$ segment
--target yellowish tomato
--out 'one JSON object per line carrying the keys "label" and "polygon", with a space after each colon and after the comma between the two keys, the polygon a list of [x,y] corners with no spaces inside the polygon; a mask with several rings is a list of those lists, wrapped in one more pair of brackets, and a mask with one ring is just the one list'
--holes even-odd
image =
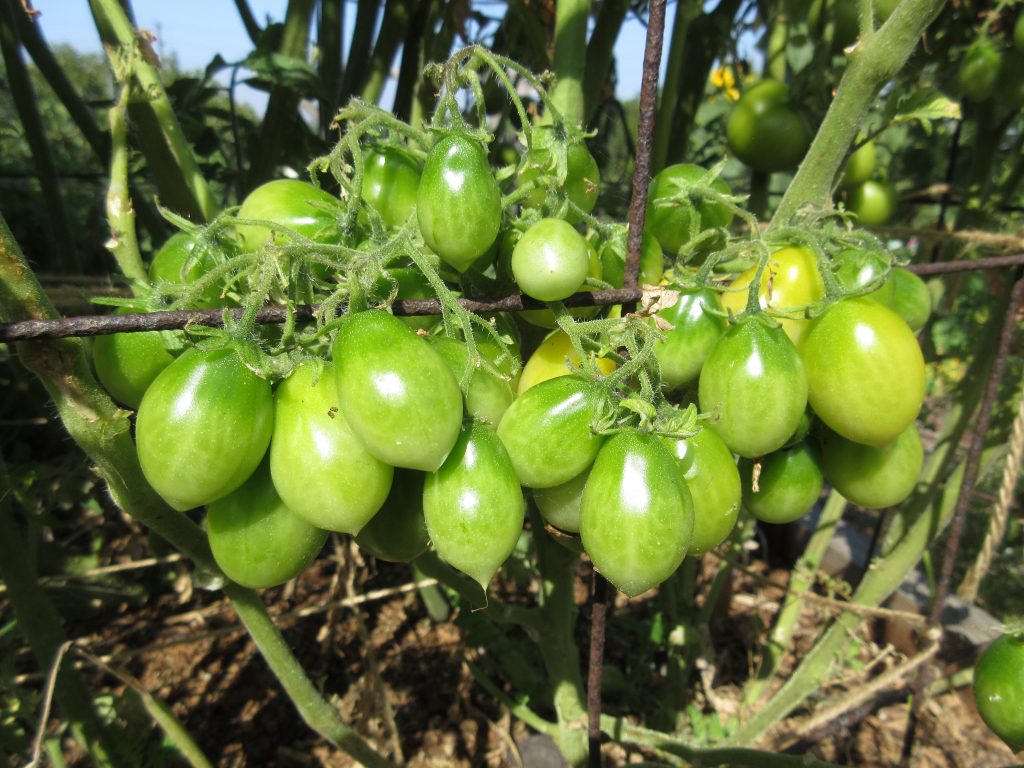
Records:
{"label": "yellowish tomato", "polygon": [[[575,351],[568,336],[560,329],[547,336],[523,367],[517,393],[521,395],[529,388],[543,381],[561,376],[569,375],[571,371],[569,365],[580,366],[580,357]],[[603,374],[607,375],[616,369],[616,363],[606,358],[596,358],[596,364]]]}

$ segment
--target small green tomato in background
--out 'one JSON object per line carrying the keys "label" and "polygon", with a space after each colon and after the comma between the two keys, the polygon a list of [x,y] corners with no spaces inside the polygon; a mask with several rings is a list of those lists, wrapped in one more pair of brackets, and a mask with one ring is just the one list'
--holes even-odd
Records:
{"label": "small green tomato in background", "polygon": [[854,442],[827,430],[821,437],[821,466],[828,481],[844,498],[859,506],[871,509],[880,509],[898,504],[908,497],[918,482],[923,464],[923,448],[920,435],[915,425],[911,424],[892,442],[882,447],[877,447]]}
{"label": "small green tomato in background", "polygon": [[865,226],[880,226],[888,223],[896,212],[898,201],[896,193],[892,186],[886,183],[870,180],[848,190],[846,196],[846,209],[856,215],[858,223]]}
{"label": "small green tomato in background", "polygon": [[756,518],[764,522],[779,524],[795,521],[811,510],[821,494],[825,482],[815,451],[805,441],[792,446],[772,453],[760,460],[760,471],[757,481],[758,491],[754,490],[753,474],[754,462],[747,460],[741,462],[743,489],[743,503]]}
{"label": "small green tomato in background", "polygon": [[[132,409],[137,410],[147,389],[153,381],[174,359],[165,347],[160,332],[141,332],[112,334],[96,337],[92,344],[93,363],[99,381],[111,396],[118,402]],[[117,314],[129,313],[133,310],[123,308],[117,310]]]}
{"label": "small green tomato in background", "polygon": [[390,562],[410,562],[426,551],[429,545],[429,538],[424,519],[423,508],[423,491],[425,474],[416,470],[396,469],[390,492],[382,507],[362,529],[356,538],[357,544],[378,559]]}
{"label": "small green tomato in background", "polygon": [[559,529],[572,533],[579,533],[582,500],[584,489],[591,470],[588,469],[579,475],[558,486],[541,489],[534,489],[533,494],[534,500],[545,521]]}
{"label": "small green tomato in background", "polygon": [[386,225],[394,227],[400,226],[408,220],[415,208],[420,175],[419,163],[408,153],[396,147],[381,147],[369,151],[365,158],[362,194],[363,200],[377,211]]}
{"label": "small green tomato in background", "polygon": [[785,84],[772,80],[764,80],[746,90],[727,121],[726,131],[729,148],[742,162],[754,169],[766,173],[791,169],[799,165],[810,144],[812,135],[805,119],[791,104],[789,89]]}
{"label": "small green tomato in background", "polygon": [[[734,216],[732,211],[722,204],[708,200],[702,200],[695,205],[686,199],[672,201],[686,185],[694,183],[708,172],[704,167],[687,163],[681,163],[666,167],[652,179],[648,199],[645,230],[654,236],[665,252],[674,255],[691,239],[691,227],[696,235],[707,229],[729,226]],[[719,177],[711,183],[711,188],[725,195],[732,193],[729,185]]]}
{"label": "small green tomato in background", "polygon": [[965,98],[975,102],[981,102],[992,98],[996,93],[1002,57],[994,42],[985,35],[976,39],[968,49],[961,63],[959,74],[959,85]]}
{"label": "small green tomato in background", "polygon": [[874,170],[876,162],[876,149],[873,141],[868,141],[850,155],[847,160],[840,184],[844,187],[855,187],[869,180]]}
{"label": "small green tomato in background", "polygon": [[519,240],[513,251],[511,265],[513,275],[523,293],[541,301],[561,301],[581,289],[587,277],[590,266],[590,255],[586,241],[568,222],[559,219],[545,218],[532,225]]}
{"label": "small green tomato in background", "polygon": [[[563,190],[571,203],[586,213],[590,213],[596,205],[600,186],[600,172],[595,160],[584,142],[578,141],[568,144],[566,152],[566,178],[560,184],[555,176],[554,158],[550,149],[554,129],[550,126],[538,126],[533,133],[533,148],[528,155],[528,163],[516,177],[515,182],[517,187],[547,175],[554,184]],[[538,185],[524,200],[526,205],[536,208],[542,206],[547,198],[547,188]],[[578,223],[580,216],[570,209],[567,218],[571,223]]]}

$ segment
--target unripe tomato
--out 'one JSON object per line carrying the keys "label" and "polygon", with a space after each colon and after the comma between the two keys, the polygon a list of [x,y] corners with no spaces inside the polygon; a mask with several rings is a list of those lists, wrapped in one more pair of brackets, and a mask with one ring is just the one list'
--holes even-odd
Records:
{"label": "unripe tomato", "polygon": [[923,464],[923,447],[917,428],[912,423],[894,440],[881,448],[853,442],[827,430],[821,438],[822,451],[821,462],[826,478],[837,491],[854,504],[871,509],[880,509],[898,504],[910,495],[917,483]]}
{"label": "unripe tomato", "polygon": [[[533,325],[544,328],[554,328],[556,324],[554,313],[548,308],[529,310],[518,313],[519,317]],[[586,277],[601,280],[606,279],[603,273],[603,264],[592,242],[585,240],[588,256],[588,269]],[[568,310],[573,317],[582,320],[591,319],[600,311],[600,307],[592,306],[590,307],[575,307]],[[583,285],[579,290],[592,292],[598,289]],[[511,256],[509,263],[511,269]]]}
{"label": "unripe tomato", "polygon": [[250,588],[266,588],[282,584],[298,575],[314,560],[326,541],[327,532],[313,526],[286,506],[275,490],[268,467],[264,464],[238,489],[209,506],[206,523],[211,550],[218,565],[233,581]]}
{"label": "unripe tomato", "polygon": [[[389,267],[384,272],[397,283],[396,300],[436,299],[437,295],[427,279],[419,269],[412,267]],[[419,316],[403,316],[399,319],[413,330],[421,329],[428,330],[437,326],[442,321],[439,315],[421,315]],[[371,292],[371,303],[378,304],[389,296],[394,286],[388,278],[382,273],[374,282]]]}
{"label": "unripe tomato", "polygon": [[[585,143],[577,142],[568,145],[566,155],[566,176],[564,182],[558,185],[565,193],[570,201],[585,213],[590,213],[596,205],[600,187],[600,173],[596,162]],[[538,126],[534,131],[533,148],[529,154],[528,163],[516,177],[516,186],[520,187],[544,174],[553,176],[555,172],[554,159],[548,145],[552,139],[550,126]],[[524,200],[525,204],[537,209],[545,203],[548,190],[541,186],[534,189]],[[580,217],[570,210],[566,219],[571,223],[578,223]]]}
{"label": "unripe tomato", "polygon": [[823,473],[813,449],[805,442],[800,442],[795,445],[772,453],[762,459],[757,492],[753,490],[753,462],[747,460],[741,461],[743,504],[757,519],[767,523],[782,524],[797,520],[809,511],[820,497],[824,483]]}
{"label": "unripe tomato", "polygon": [[658,317],[672,324],[673,328],[667,332],[664,340],[657,341],[655,353],[660,366],[663,386],[670,390],[681,388],[697,380],[704,362],[726,329],[727,324],[724,318],[706,311],[705,308],[722,310],[717,294],[712,289],[679,289],[679,297],[676,304],[658,313]]}
{"label": "unripe tomato", "polygon": [[[97,378],[114,400],[132,409],[137,410],[147,389],[152,382],[174,359],[165,347],[159,332],[141,332],[112,334],[96,337],[92,343],[92,356]],[[118,309],[117,314],[129,313],[131,309]]]}
{"label": "unripe tomato", "polygon": [[356,543],[378,559],[390,562],[411,562],[426,551],[429,545],[429,537],[424,519],[423,502],[424,473],[414,470],[396,469],[390,492],[382,507],[362,529],[356,538]]}
{"label": "unripe tomato", "polygon": [[727,122],[726,131],[729,148],[742,162],[755,169],[767,173],[790,169],[799,164],[811,143],[811,132],[804,118],[790,106],[789,91],[787,85],[771,80],[763,80],[746,91],[737,104]]}
{"label": "unripe tomato", "polygon": [[403,225],[413,213],[416,205],[417,191],[420,179],[420,164],[410,155],[397,147],[387,146],[373,149],[367,153],[365,160],[362,193],[363,200],[377,211],[386,225],[394,227]]}
{"label": "unripe tomato", "polygon": [[[642,241],[638,279],[638,285],[659,285],[664,274],[664,256],[658,241],[645,229]],[[625,262],[626,254],[624,241],[607,241],[600,247],[601,274],[597,276],[616,288],[622,288],[624,284]]]}
{"label": "unripe tomato", "polygon": [[538,221],[525,232],[516,244],[512,256],[511,265],[513,276],[523,293],[541,301],[561,301],[581,289],[590,269],[590,254],[586,240],[568,222],[558,219],[546,218]]}
{"label": "unripe tomato", "polygon": [[[326,243],[336,243],[340,241],[338,221],[343,212],[341,201],[334,195],[305,181],[293,179],[278,179],[266,183],[250,192],[243,202],[237,214],[239,218],[269,221],[286,227],[314,241]],[[237,232],[244,252],[252,252],[260,249],[270,238],[272,233],[269,228],[257,225],[238,225]],[[284,236],[275,233],[275,242],[284,242]]]}
{"label": "unripe tomato", "polygon": [[[207,253],[196,253],[196,238],[184,232],[178,232],[169,237],[154,255],[148,270],[150,282],[159,289],[163,289],[178,293],[207,273],[213,267],[213,261]],[[211,283],[192,303],[193,307],[198,309],[222,306],[227,302],[221,297],[221,286]]]}
{"label": "unripe tomato", "polygon": [[808,399],[817,416],[835,432],[855,442],[882,447],[898,437],[915,419],[923,402],[925,375],[923,356],[914,334],[903,320],[891,310],[867,297],[854,297],[841,300],[811,322],[801,344],[800,353],[807,370]]}
{"label": "unripe tomato", "polygon": [[681,480],[673,458],[660,438],[652,434],[627,431],[614,434],[601,448],[586,483],[581,508],[580,531],[584,548],[594,565],[608,581],[629,596],[635,596],[661,583],[677,569],[690,547],[694,525],[694,512],[689,492]]}
{"label": "unripe tomato", "polygon": [[381,310],[369,310],[349,316],[339,330],[333,345],[335,377],[341,409],[352,430],[372,455],[391,466],[432,471],[441,465],[458,437],[463,415],[462,394],[448,364],[429,344],[395,317]]}
{"label": "unripe tomato", "polygon": [[[798,316],[802,309],[824,297],[824,286],[818,271],[817,262],[812,252],[802,247],[786,247],[772,253],[767,266],[762,274],[759,295],[760,308],[794,316],[777,318],[786,334],[795,344],[799,344],[809,321]],[[748,288],[756,275],[756,265],[743,273],[732,282],[728,290],[721,294],[721,303],[723,308],[739,315],[746,308]]]}
{"label": "unripe tomato", "polygon": [[222,349],[207,351],[193,348],[186,351],[159,374],[147,390],[139,407],[136,424],[136,441],[141,467],[148,482],[169,505],[181,512],[221,499],[242,485],[254,472],[266,453],[273,429],[274,406],[270,383],[248,370],[234,350]]}
{"label": "unripe tomato", "polygon": [[855,187],[869,180],[874,170],[876,162],[876,149],[873,141],[868,141],[848,157],[841,181],[841,187]]}
{"label": "unripe tomato", "polygon": [[932,295],[927,285],[921,277],[905,269],[896,267],[892,269],[885,283],[891,288],[890,292],[882,298],[883,303],[899,315],[914,332],[918,331],[926,325],[931,315],[932,307]]}
{"label": "unripe tomato", "polygon": [[580,376],[561,376],[535,385],[518,397],[506,412],[498,428],[498,434],[508,453],[521,484],[531,488],[547,488],[562,484],[584,472],[592,463],[605,437],[591,432],[591,425],[603,396],[601,390]]}
{"label": "unripe tomato", "polygon": [[[683,187],[696,181],[706,174],[707,170],[695,164],[680,163],[663,168],[651,181],[648,198],[645,229],[655,237],[665,252],[674,255],[691,239],[691,226],[696,234],[706,229],[729,226],[733,218],[733,212],[721,204],[709,200],[700,202],[695,206],[686,200],[666,204],[668,200],[680,192]],[[712,189],[727,195],[732,192],[729,186],[722,178],[716,178],[711,185]]]}
{"label": "unripe tomato", "polygon": [[430,539],[441,558],[478,582],[485,591],[493,575],[514,549],[523,527],[525,507],[524,497],[507,453],[490,425],[476,421],[465,425],[456,444],[442,466],[427,476],[424,487],[423,510]]}
{"label": "unripe tomato", "polygon": [[981,102],[992,98],[996,91],[1002,59],[1000,54],[992,40],[985,35],[976,39],[968,49],[961,63],[959,74],[959,83],[964,97],[972,101]]}
{"label": "unripe tomato", "polygon": [[585,486],[590,473],[589,467],[585,472],[555,487],[533,489],[533,498],[545,521],[561,530],[573,533],[579,533],[582,498]]}
{"label": "unripe tomato", "polygon": [[475,139],[455,133],[439,138],[428,153],[417,191],[417,216],[420,231],[428,246],[448,264],[460,272],[464,271],[491,248],[499,232],[502,217],[501,192],[491,170],[485,150]]}
{"label": "unripe tomato", "polygon": [[[471,416],[484,421],[496,427],[503,415],[514,399],[514,394],[509,382],[482,368],[477,368],[474,372],[464,404],[464,411]],[[445,360],[458,381],[468,365],[469,353],[465,344],[455,339],[439,336],[428,337],[432,346]]]}
{"label": "unripe tomato", "polygon": [[[570,375],[574,372],[569,366],[578,367],[581,361],[566,333],[559,329],[548,335],[529,358],[523,368],[519,382],[517,394],[521,395],[536,384],[557,377]],[[616,364],[608,358],[597,358],[591,354],[591,359],[606,376],[616,369]]]}
{"label": "unripe tomato", "polygon": [[1024,638],[1007,634],[994,641],[981,655],[974,669],[973,686],[974,697],[979,714],[991,730],[1002,739],[1015,754],[1024,750]]}
{"label": "unripe tomato", "polygon": [[683,439],[664,439],[676,462],[677,468],[690,494],[694,510],[694,527],[689,555],[699,556],[718,546],[730,535],[737,521],[742,494],[739,473],[731,451],[712,429],[703,428],[693,436]]}
{"label": "unripe tomato", "polygon": [[352,534],[358,533],[384,503],[392,482],[393,468],[371,455],[353,432],[340,408],[333,367],[327,365],[318,373],[313,364],[302,364],[280,385],[275,395],[275,418],[270,450],[270,469],[276,489],[287,506],[310,523],[320,528]]}
{"label": "unripe tomato", "polygon": [[888,223],[896,211],[898,200],[895,190],[888,184],[873,180],[869,180],[848,190],[846,196],[846,209],[856,215],[859,223],[865,226],[880,226]]}
{"label": "unripe tomato", "polygon": [[781,328],[768,326],[759,319],[751,318],[730,327],[712,350],[701,371],[698,386],[701,411],[716,415],[710,426],[733,452],[749,458],[763,456],[783,446],[798,427],[806,407],[808,387],[804,367],[794,346]]}

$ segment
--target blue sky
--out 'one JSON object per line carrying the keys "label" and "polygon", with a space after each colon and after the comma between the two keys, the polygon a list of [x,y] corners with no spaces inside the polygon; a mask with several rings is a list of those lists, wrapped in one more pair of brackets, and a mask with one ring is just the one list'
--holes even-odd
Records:
{"label": "blue sky", "polygon": [[[185,69],[202,69],[218,52],[228,62],[240,60],[251,50],[251,45],[232,0],[131,0],[138,25],[153,32],[157,36],[156,50],[163,55],[174,53]],[[43,14],[39,20],[43,34],[51,44],[67,43],[82,51],[102,52],[102,48],[86,0],[35,0],[34,5]],[[632,15],[624,25],[616,49],[619,71],[618,96],[624,100],[639,93],[645,27]],[[250,5],[257,19],[263,22],[268,18],[279,21],[283,19],[288,0],[250,0]],[[355,7],[354,0],[346,3],[346,27],[351,31]],[[261,96],[250,90],[247,94],[240,91],[239,96],[257,106],[263,102]],[[667,29],[671,29],[672,18],[676,4],[671,2],[668,9]],[[496,16],[501,12],[493,3],[486,3]],[[382,104],[389,105],[389,98],[386,94]]]}

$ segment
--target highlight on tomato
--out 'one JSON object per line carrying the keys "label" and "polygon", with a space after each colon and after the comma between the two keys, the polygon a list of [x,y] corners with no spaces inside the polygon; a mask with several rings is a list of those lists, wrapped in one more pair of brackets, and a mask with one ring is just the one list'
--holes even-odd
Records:
{"label": "highlight on tomato", "polygon": [[588,275],[591,257],[586,240],[566,221],[553,218],[544,218],[531,225],[515,245],[512,255],[511,267],[514,278],[524,294],[545,302],[560,301],[580,290]]}
{"label": "highlight on tomato", "polygon": [[[294,179],[277,179],[265,183],[250,192],[244,200],[237,214],[239,218],[266,221],[281,225],[313,241],[324,243],[336,243],[340,242],[339,220],[344,211],[341,201],[338,197],[306,181]],[[258,250],[271,238],[276,242],[285,242],[285,235],[265,226],[244,223],[236,228],[243,252],[252,252]]]}

